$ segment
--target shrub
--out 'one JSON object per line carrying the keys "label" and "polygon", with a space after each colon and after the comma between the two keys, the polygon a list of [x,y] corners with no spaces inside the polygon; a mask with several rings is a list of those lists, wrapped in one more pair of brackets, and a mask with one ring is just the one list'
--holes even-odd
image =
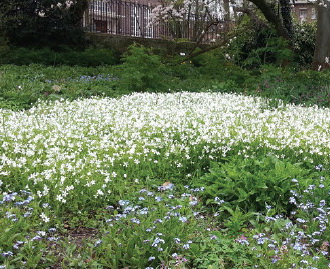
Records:
{"label": "shrub", "polygon": [[88,5],[88,0],[69,1],[61,0],[41,0],[37,1],[15,0],[2,0],[0,6],[0,31],[4,33],[9,40],[11,44],[26,46],[45,46],[56,47],[63,44],[81,46],[85,45],[84,38],[84,33],[80,26],[80,21],[84,11]]}
{"label": "shrub", "polygon": [[123,59],[123,63],[117,68],[117,74],[119,78],[117,85],[119,90],[130,91],[151,91],[149,90],[160,91],[167,89],[166,80],[163,75],[166,75],[166,68],[162,63],[159,56],[152,53],[150,49],[135,44],[129,47],[128,52],[124,55]]}
{"label": "shrub", "polygon": [[118,57],[114,51],[109,49],[96,49],[90,48],[83,50],[77,50],[67,47],[62,47],[61,50],[52,50],[48,48],[37,49],[33,49],[21,47],[16,48],[11,48],[7,53],[0,61],[5,64],[26,65],[34,64],[51,65],[67,65],[72,66],[76,65],[81,66],[92,66],[109,65],[113,65],[118,63]]}
{"label": "shrub", "polygon": [[282,99],[283,101],[297,104],[326,106],[326,107],[330,105],[330,90],[328,80],[329,82],[329,71],[318,72],[310,70],[299,71],[299,72],[288,68],[284,69],[271,65],[264,65],[258,72],[254,80],[252,79],[247,83],[249,86],[249,93],[273,99]]}
{"label": "shrub", "polygon": [[311,64],[313,60],[314,51],[315,47],[316,31],[316,23],[302,23],[304,24],[296,23],[295,26],[294,49],[295,54],[294,59],[297,64],[304,69],[307,69]]}

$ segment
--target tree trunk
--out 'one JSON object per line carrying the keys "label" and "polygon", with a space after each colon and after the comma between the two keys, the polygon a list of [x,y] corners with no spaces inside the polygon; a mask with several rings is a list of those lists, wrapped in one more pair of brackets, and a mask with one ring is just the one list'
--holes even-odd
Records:
{"label": "tree trunk", "polygon": [[292,18],[291,13],[291,5],[290,0],[279,0],[280,4],[281,13],[284,27],[285,27],[289,37],[292,38],[294,37],[294,30]]}
{"label": "tree trunk", "polygon": [[224,29],[222,29],[226,32],[228,32],[230,29],[230,23],[234,18],[233,19],[230,13],[230,0],[223,0],[224,9],[225,13],[224,20],[225,23],[222,25],[224,25]]}
{"label": "tree trunk", "polygon": [[316,38],[315,49],[314,53],[313,66],[312,66],[314,70],[321,70],[330,68],[330,35],[330,8],[329,3],[327,7],[323,5],[318,5],[317,22],[317,29]]}
{"label": "tree trunk", "polygon": [[280,17],[271,5],[269,5],[267,1],[263,0],[248,0],[251,2],[255,4],[260,10],[263,14],[268,22],[272,24],[275,28],[277,32],[278,35],[291,42],[291,38],[287,30],[284,26]]}
{"label": "tree trunk", "polygon": [[224,19],[227,23],[228,22],[231,20],[230,7],[230,0],[224,0],[223,2],[225,13]]}

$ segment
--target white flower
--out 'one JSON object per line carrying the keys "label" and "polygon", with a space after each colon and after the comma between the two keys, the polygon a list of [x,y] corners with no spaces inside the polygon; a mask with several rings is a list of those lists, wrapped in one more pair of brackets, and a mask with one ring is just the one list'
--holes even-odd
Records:
{"label": "white flower", "polygon": [[67,8],[69,8],[74,4],[73,1],[69,0],[67,0],[65,3]]}
{"label": "white flower", "polygon": [[[41,17],[45,17],[45,12],[43,11],[38,11],[38,16]],[[20,87],[22,86],[18,86]],[[20,89],[21,89],[22,88],[20,88]]]}
{"label": "white flower", "polygon": [[41,213],[40,216],[45,223],[47,223],[51,220],[44,214],[46,213]]}

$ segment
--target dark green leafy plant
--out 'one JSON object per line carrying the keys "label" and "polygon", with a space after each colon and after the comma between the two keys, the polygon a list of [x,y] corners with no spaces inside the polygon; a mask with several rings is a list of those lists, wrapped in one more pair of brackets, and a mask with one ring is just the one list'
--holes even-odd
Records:
{"label": "dark green leafy plant", "polygon": [[123,63],[117,69],[117,75],[119,78],[117,85],[118,89],[128,91],[148,91],[152,90],[157,91],[161,91],[166,89],[166,80],[163,75],[166,75],[166,69],[164,65],[163,65],[159,56],[152,53],[150,49],[135,44],[135,45],[130,46],[128,52],[124,55],[123,59]]}
{"label": "dark green leafy plant", "polygon": [[[232,209],[232,213],[236,210],[240,209],[246,212],[264,212],[268,205],[274,207],[278,213],[288,211],[288,202],[290,195],[290,191],[294,185],[291,181],[294,178],[305,178],[310,175],[310,170],[305,168],[300,163],[292,163],[287,160],[281,160],[271,156],[256,159],[254,158],[244,159],[240,157],[233,157],[225,163],[214,163],[209,173],[197,180],[196,184],[199,186],[206,186],[205,196],[204,198],[208,204],[213,205],[219,204],[221,208],[227,210]],[[221,200],[224,202],[219,203]]]}
{"label": "dark green leafy plant", "polygon": [[222,232],[218,231],[214,231],[212,236],[208,238],[204,237],[199,244],[199,248],[195,249],[191,249],[192,254],[196,257],[194,261],[194,268],[216,269],[223,268],[253,268],[253,256],[247,242],[247,244],[243,244],[238,242],[242,237],[237,240],[231,236],[225,236]]}
{"label": "dark green leafy plant", "polygon": [[310,23],[296,23],[295,26],[294,47],[294,51],[295,53],[294,58],[295,62],[305,69],[309,67],[311,65],[313,58],[315,46],[316,30],[316,23],[312,23],[308,22]]}

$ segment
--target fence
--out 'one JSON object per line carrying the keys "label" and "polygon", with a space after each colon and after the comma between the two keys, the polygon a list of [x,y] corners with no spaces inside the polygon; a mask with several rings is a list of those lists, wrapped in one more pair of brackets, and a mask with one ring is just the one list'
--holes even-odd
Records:
{"label": "fence", "polygon": [[185,16],[183,20],[179,21],[164,22],[150,25],[151,14],[154,7],[149,4],[147,5],[119,0],[101,1],[91,0],[88,8],[85,12],[83,20],[83,26],[86,31],[128,36],[159,39],[185,39],[191,41],[199,41],[203,43],[208,43],[213,42],[222,37],[223,32],[227,30],[227,24],[223,22],[210,22],[203,20],[192,14]]}

